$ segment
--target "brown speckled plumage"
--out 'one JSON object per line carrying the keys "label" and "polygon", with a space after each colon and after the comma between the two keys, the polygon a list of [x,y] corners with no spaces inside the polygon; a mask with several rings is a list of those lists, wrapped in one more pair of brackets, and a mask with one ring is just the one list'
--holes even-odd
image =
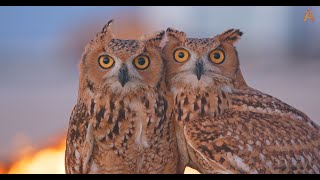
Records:
{"label": "brown speckled plumage", "polygon": [[[233,44],[240,39],[242,32],[232,29],[210,39],[187,39],[185,33],[169,28],[167,32],[169,40],[162,53],[167,65],[167,83],[170,87],[173,94],[174,104],[174,114],[173,119],[176,125],[176,133],[180,155],[179,162],[179,167],[182,171],[187,165],[203,173],[320,173],[320,128],[303,113],[278,99],[249,87],[244,80],[240,70],[238,56]],[[225,61],[220,64],[215,64],[208,60],[208,54],[217,47],[225,51]],[[176,48],[185,48],[191,55],[190,59],[183,63],[179,63],[174,60],[173,53]],[[197,80],[193,70],[197,61],[204,61],[204,72],[200,80]]]}
{"label": "brown speckled plumage", "polygon": [[[129,40],[113,39],[110,30],[110,23],[108,23],[98,35],[87,46],[80,64],[80,72],[79,93],[77,102],[71,114],[67,139],[66,155],[65,159],[66,173],[177,173],[178,154],[173,124],[169,117],[172,113],[172,102],[167,97],[162,76],[163,63],[160,54],[159,44],[164,33],[155,34],[147,39],[139,40]],[[141,54],[147,55],[151,62],[148,68],[144,70],[135,69],[132,62],[134,58]],[[115,59],[115,64],[109,69],[102,69],[98,64],[98,57],[102,54],[107,54]],[[125,67],[129,75],[129,81],[122,87],[118,80],[119,68]]]}

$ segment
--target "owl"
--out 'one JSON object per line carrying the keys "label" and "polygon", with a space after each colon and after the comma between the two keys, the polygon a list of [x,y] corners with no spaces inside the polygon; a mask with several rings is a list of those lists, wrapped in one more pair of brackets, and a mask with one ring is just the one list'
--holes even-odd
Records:
{"label": "owl", "polygon": [[159,45],[165,34],[164,31],[145,36],[138,40],[126,40],[114,38],[111,29],[112,19],[104,27],[86,47],[79,66],[80,76],[77,102],[72,111],[67,134],[65,160],[66,173],[136,173],[140,174],[149,173],[177,173],[178,154],[173,121],[169,121],[173,105],[167,97],[163,73],[164,68]]}
{"label": "owl", "polygon": [[183,170],[187,165],[197,170],[201,173],[320,173],[320,128],[302,112],[276,98],[248,86],[241,73],[237,51],[234,45],[242,37],[242,32],[237,29],[231,29],[211,38],[188,38],[185,33],[169,27],[166,32],[168,41],[163,49],[162,53],[166,66],[166,83],[172,93],[173,101],[173,116],[179,152],[179,169]]}

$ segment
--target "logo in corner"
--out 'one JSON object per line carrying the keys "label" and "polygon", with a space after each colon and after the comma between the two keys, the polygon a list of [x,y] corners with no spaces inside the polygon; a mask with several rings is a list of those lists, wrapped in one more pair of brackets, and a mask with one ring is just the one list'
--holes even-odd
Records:
{"label": "logo in corner", "polygon": [[305,14],[304,18],[304,22],[307,22],[309,20],[310,22],[310,19],[313,23],[315,20],[315,19],[312,13],[312,10],[308,9],[306,13]]}

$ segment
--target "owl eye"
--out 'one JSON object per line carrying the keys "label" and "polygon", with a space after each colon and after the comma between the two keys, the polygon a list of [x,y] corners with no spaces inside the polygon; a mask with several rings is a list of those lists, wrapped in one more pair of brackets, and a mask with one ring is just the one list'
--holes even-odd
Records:
{"label": "owl eye", "polygon": [[189,59],[190,54],[189,53],[187,50],[181,48],[174,51],[174,58],[177,62],[181,63],[184,62]]}
{"label": "owl eye", "polygon": [[212,62],[216,64],[220,64],[224,61],[225,57],[224,53],[223,51],[219,49],[217,49],[213,50],[209,55],[209,58]]}
{"label": "owl eye", "polygon": [[114,59],[111,57],[107,55],[101,55],[98,60],[99,62],[100,67],[105,68],[103,69],[107,69],[113,66],[114,62]]}
{"label": "owl eye", "polygon": [[133,63],[136,68],[140,70],[144,70],[145,69],[149,66],[150,62],[149,58],[147,57],[149,56],[141,55],[137,57],[133,60]]}

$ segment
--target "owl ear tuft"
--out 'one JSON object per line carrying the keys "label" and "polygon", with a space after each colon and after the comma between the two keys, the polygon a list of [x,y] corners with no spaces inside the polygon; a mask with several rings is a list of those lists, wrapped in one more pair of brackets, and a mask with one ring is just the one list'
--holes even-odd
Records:
{"label": "owl ear tuft", "polygon": [[243,32],[242,32],[238,29],[230,29],[226,31],[219,35],[218,36],[219,41],[222,42],[227,42],[232,44],[236,43],[240,39],[243,34]]}
{"label": "owl ear tuft", "polygon": [[176,40],[182,42],[184,42],[186,39],[186,33],[182,31],[179,31],[171,27],[169,27],[166,31],[167,36],[169,40]]}
{"label": "owl ear tuft", "polygon": [[114,38],[113,37],[112,32],[112,25],[114,20],[113,19],[111,20],[106,24],[104,26],[102,29],[102,30],[99,34],[98,32],[97,38],[101,40],[105,40]]}
{"label": "owl ear tuft", "polygon": [[146,44],[149,46],[156,47],[160,47],[160,45],[163,39],[165,32],[163,31],[159,31],[154,33],[143,35],[145,36],[142,36],[141,40]]}
{"label": "owl ear tuft", "polygon": [[104,26],[101,32],[103,33],[107,33],[107,32],[111,31],[112,25],[114,20],[112,19],[105,25]]}

